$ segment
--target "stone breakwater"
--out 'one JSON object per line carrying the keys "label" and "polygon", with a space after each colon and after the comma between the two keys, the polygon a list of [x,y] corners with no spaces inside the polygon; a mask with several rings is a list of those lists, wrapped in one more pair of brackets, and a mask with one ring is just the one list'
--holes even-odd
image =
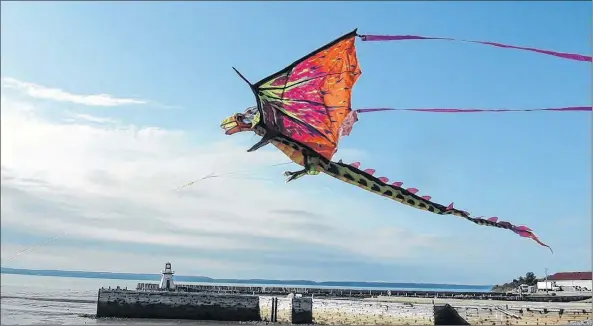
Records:
{"label": "stone breakwater", "polygon": [[[326,298],[341,298],[362,299],[382,297],[437,298],[451,299],[494,300],[516,301],[563,302],[579,301],[592,298],[592,292],[570,295],[552,296],[540,294],[526,295],[486,292],[467,292],[400,290],[372,289],[330,288],[300,287],[264,286],[229,285],[193,284],[176,284],[176,291],[183,292],[192,292],[228,294],[244,294],[266,296],[285,296],[291,293],[298,293],[305,297]],[[137,283],[136,291],[159,291],[159,284],[151,283]]]}
{"label": "stone breakwater", "polygon": [[579,322],[591,320],[591,303],[510,303],[506,301],[464,300],[407,298],[343,299],[333,299],[286,296],[271,296],[190,292],[144,291],[135,291],[119,289],[101,289],[98,294],[97,309],[97,317],[177,319],[228,321],[263,321],[298,324],[353,325],[431,325],[439,323],[439,318],[435,318],[439,306],[447,304],[456,310],[456,315],[473,325],[565,325],[572,322]]}
{"label": "stone breakwater", "polygon": [[426,304],[387,303],[358,300],[316,299],[304,297],[283,297],[248,295],[203,293],[137,291],[118,289],[100,289],[98,293],[97,310],[97,317],[177,319],[232,321],[265,321],[298,324],[321,324],[332,325],[347,324],[370,325],[428,325],[432,324],[432,305]]}
{"label": "stone breakwater", "polygon": [[565,325],[573,323],[578,324],[591,318],[591,306],[587,309],[571,308],[545,308],[534,306],[525,305],[523,306],[492,306],[488,307],[480,306],[454,306],[460,316],[473,325]]}
{"label": "stone breakwater", "polygon": [[283,297],[250,295],[157,291],[136,291],[120,289],[100,289],[98,294],[97,309],[97,317],[176,319],[230,321],[264,321],[297,324],[312,324],[339,325],[347,324],[366,325],[432,325],[433,317],[433,305],[369,301],[365,300],[322,299],[288,296]]}
{"label": "stone breakwater", "polygon": [[367,300],[347,300],[325,299],[313,299],[313,322],[317,324],[332,325],[433,325],[433,304],[417,304],[386,302],[382,302]]}
{"label": "stone breakwater", "polygon": [[385,302],[393,302],[419,304],[426,304],[431,303],[438,306],[447,304],[456,310],[459,316],[472,325],[565,325],[573,323],[577,324],[590,322],[592,314],[591,302],[518,302],[500,301],[433,299],[409,298],[384,298],[374,299]]}
{"label": "stone breakwater", "polygon": [[101,318],[108,317],[127,318],[178,319],[228,321],[267,321],[297,324],[312,324],[312,298],[287,297],[281,298],[250,295],[222,294],[206,293],[132,291],[121,289],[99,289],[98,296],[96,317]]}

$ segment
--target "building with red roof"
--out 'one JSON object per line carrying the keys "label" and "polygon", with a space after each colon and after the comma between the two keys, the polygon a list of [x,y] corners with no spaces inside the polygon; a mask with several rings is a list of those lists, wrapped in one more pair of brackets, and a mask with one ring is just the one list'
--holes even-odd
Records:
{"label": "building with red roof", "polygon": [[538,282],[537,287],[539,289],[557,290],[561,288],[562,290],[569,291],[592,291],[593,287],[593,272],[589,271],[590,272],[560,272],[547,276],[547,281],[545,280]]}

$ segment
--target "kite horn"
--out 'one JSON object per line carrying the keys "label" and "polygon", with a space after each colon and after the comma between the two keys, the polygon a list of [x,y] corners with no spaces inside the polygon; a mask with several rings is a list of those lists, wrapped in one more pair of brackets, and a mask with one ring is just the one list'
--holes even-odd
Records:
{"label": "kite horn", "polygon": [[399,187],[401,187],[403,184],[403,182],[398,182],[400,181],[392,183],[392,186]]}
{"label": "kite horn", "polygon": [[388,181],[390,180],[386,177],[379,177],[378,180],[379,180],[384,183],[390,182]]}
{"label": "kite horn", "polygon": [[248,79],[247,79],[234,67],[231,68],[238,74],[240,78],[246,82],[249,86],[253,88],[253,84],[250,83]]}
{"label": "kite horn", "polygon": [[351,166],[358,169],[359,168],[361,163],[359,162],[354,162],[350,164]]}
{"label": "kite horn", "polygon": [[430,196],[421,196],[421,198],[425,200],[430,201],[432,197]]}

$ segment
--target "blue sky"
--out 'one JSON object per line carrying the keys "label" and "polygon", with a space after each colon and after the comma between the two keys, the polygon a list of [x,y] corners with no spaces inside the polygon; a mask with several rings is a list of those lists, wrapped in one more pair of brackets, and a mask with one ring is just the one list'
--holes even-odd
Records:
{"label": "blue sky", "polygon": [[[120,98],[148,99],[149,104],[121,106],[80,105],[67,100],[56,101],[28,92],[28,96],[3,88],[3,147],[10,137],[11,161],[3,161],[2,179],[27,178],[62,189],[68,196],[44,204],[23,185],[2,192],[3,204],[11,193],[12,211],[2,211],[2,245],[23,246],[60,233],[58,228],[33,230],[30,226],[46,223],[54,226],[74,210],[63,206],[85,187],[68,169],[57,166],[101,152],[96,160],[73,166],[75,170],[92,163],[104,168],[79,172],[96,175],[83,180],[104,188],[107,179],[126,178],[126,185],[142,181],[155,190],[157,180],[169,188],[208,172],[204,167],[174,165],[189,151],[205,150],[213,161],[225,156],[229,168],[248,166],[273,181],[266,183],[232,181],[217,184],[223,192],[230,188],[250,209],[239,210],[235,217],[242,222],[246,214],[259,221],[258,204],[277,200],[267,196],[282,194],[284,203],[275,210],[299,210],[337,230],[334,243],[322,245],[296,236],[285,238],[274,235],[211,235],[283,249],[277,252],[217,247],[199,249],[203,265],[190,267],[196,248],[174,242],[181,229],[215,225],[219,221],[177,225],[180,230],[159,232],[171,244],[128,242],[123,234],[118,239],[73,233],[81,219],[72,214],[71,234],[43,247],[46,254],[75,248],[126,254],[124,261],[141,254],[160,258],[177,254],[188,262],[177,270],[218,277],[251,277],[483,283],[499,282],[526,272],[585,270],[591,267],[591,113],[432,114],[387,112],[362,115],[351,136],[344,139],[336,158],[357,160],[393,180],[398,179],[445,204],[451,201],[477,216],[486,215],[528,226],[555,250],[555,254],[507,231],[475,226],[461,220],[418,212],[325,177],[309,177],[283,186],[282,168],[264,168],[285,160],[271,148],[246,155],[244,151],[257,140],[250,135],[225,136],[218,127],[220,120],[253,104],[253,94],[230,68],[235,65],[250,81],[258,81],[314,49],[357,27],[360,34],[407,34],[475,39],[582,54],[591,54],[591,2],[519,2],[215,2],[53,2],[2,2],[2,77],[75,94],[106,94]],[[407,41],[378,43],[357,42],[358,57],[363,73],[353,91],[353,107],[529,108],[591,105],[591,64],[524,52],[456,42]],[[5,104],[34,107],[36,129],[49,132],[39,138],[58,139],[42,147],[51,154],[37,158],[40,140],[23,143],[26,129],[12,124],[14,135],[5,130]],[[137,217],[139,207],[123,209],[134,190],[115,187],[85,194],[104,215],[119,206],[119,214]],[[125,156],[136,143],[151,151],[163,144],[159,168],[137,156]],[[299,226],[278,224],[277,233],[298,231],[323,237],[320,225]],[[33,250],[6,264],[12,267],[35,267]],[[47,265],[76,269],[77,253]],[[275,213],[273,223],[290,223],[291,215]],[[85,122],[63,122],[65,113],[87,118]],[[342,244],[353,240],[368,244],[363,251]],[[110,270],[112,259],[94,264],[93,269]],[[73,134],[86,128],[98,139]],[[198,208],[227,216],[220,211],[214,212],[206,200]],[[18,221],[25,208],[32,224]],[[119,172],[122,162],[141,164]],[[121,138],[98,143],[116,131]],[[108,120],[119,122],[119,127],[100,124]],[[55,224],[42,218],[49,213],[56,218]],[[168,203],[158,207],[168,215]],[[26,119],[19,115],[19,123],[34,123]]]}

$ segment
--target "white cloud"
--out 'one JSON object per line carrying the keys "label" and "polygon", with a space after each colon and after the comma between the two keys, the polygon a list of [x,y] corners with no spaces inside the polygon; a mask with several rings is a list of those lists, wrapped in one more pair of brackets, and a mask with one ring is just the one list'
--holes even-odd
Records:
{"label": "white cloud", "polygon": [[[281,173],[284,169],[295,169],[294,165],[270,168],[272,164],[288,161],[280,152],[270,149],[247,154],[245,145],[238,146],[230,137],[218,143],[202,138],[197,144],[190,143],[191,135],[183,131],[118,124],[84,124],[85,121],[106,122],[111,119],[78,115],[79,120],[67,124],[50,122],[37,115],[33,106],[2,97],[1,127],[2,187],[2,231],[17,230],[31,232],[47,238],[68,232],[64,238],[117,244],[168,248],[169,252],[193,250],[195,254],[184,256],[187,262],[194,260],[206,271],[216,272],[220,266],[234,261],[246,250],[261,256],[272,254],[282,257],[287,252],[301,261],[308,259],[329,262],[333,259],[359,259],[379,262],[385,259],[409,260],[429,246],[433,251],[438,246],[436,237],[399,229],[365,230],[345,222],[350,217],[361,218],[373,213],[372,204],[317,189],[313,189],[303,182],[285,185]],[[135,271],[144,266],[145,256],[122,251],[100,254],[93,264],[85,263],[86,250],[70,252],[64,268],[109,270],[114,259]],[[49,250],[54,245],[44,245],[2,264],[33,268],[56,267],[45,259],[29,259],[34,252]],[[211,178],[199,181],[192,186],[173,191],[183,184],[214,172],[218,174],[242,170],[245,175]],[[237,252],[234,258],[204,259],[204,255],[229,250]],[[3,241],[3,257],[9,250],[13,256],[21,247]],[[256,178],[266,174],[269,180],[263,181]]]}
{"label": "white cloud", "polygon": [[67,102],[89,106],[98,106],[109,107],[133,104],[147,104],[148,102],[140,99],[124,98],[118,98],[108,94],[99,94],[87,95],[73,94],[57,88],[52,88],[18,80],[10,77],[1,77],[1,83],[3,88],[8,88],[15,89],[31,97],[62,102]]}
{"label": "white cloud", "polygon": [[75,122],[81,120],[88,122],[97,123],[102,123],[100,124],[107,123],[114,124],[119,122],[118,120],[110,118],[100,117],[95,116],[87,114],[76,113],[72,112],[68,112],[66,115],[67,119],[65,119],[65,121],[70,122]]}

